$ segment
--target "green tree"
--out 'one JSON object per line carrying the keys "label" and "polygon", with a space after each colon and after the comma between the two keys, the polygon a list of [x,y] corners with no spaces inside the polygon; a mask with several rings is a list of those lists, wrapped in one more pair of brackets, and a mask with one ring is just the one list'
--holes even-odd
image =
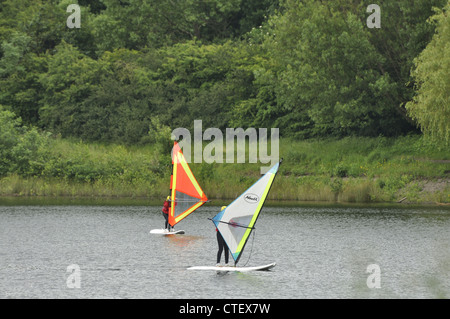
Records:
{"label": "green tree", "polygon": [[41,123],[44,128],[60,133],[64,136],[81,136],[86,129],[84,125],[87,119],[85,116],[87,110],[83,108],[82,102],[89,96],[98,84],[102,76],[108,70],[101,63],[96,61],[81,53],[75,47],[65,42],[63,42],[56,47],[56,53],[48,59],[48,72],[40,75],[40,83],[45,90],[45,94],[42,99],[43,106],[40,109],[40,115]]}
{"label": "green tree", "polygon": [[279,0],[242,0],[240,10],[236,16],[238,21],[239,27],[237,35],[244,35],[249,32],[254,28],[261,26],[279,7]]}
{"label": "green tree", "polygon": [[[383,75],[388,74],[392,80],[393,86],[393,90],[383,97],[391,102],[394,112],[391,117],[404,119],[401,121],[397,121],[396,125],[403,132],[414,129],[414,123],[407,113],[405,107],[406,102],[410,101],[414,94],[414,80],[411,76],[411,69],[413,66],[413,61],[420,53],[430,41],[434,33],[435,25],[427,23],[427,19],[433,14],[433,7],[442,8],[448,0],[400,0],[396,1],[384,0],[376,2],[381,8],[381,22],[382,24],[380,29],[371,29],[368,33],[370,41],[376,49],[383,57],[383,62],[378,65],[379,70]],[[365,19],[368,13],[360,16]],[[366,0],[363,4],[368,5]]]}
{"label": "green tree", "polygon": [[57,46],[55,54],[48,59],[48,72],[41,76],[40,81],[45,90],[45,95],[42,100],[43,106],[40,110],[41,122],[46,129],[60,133],[65,137],[73,136],[92,141],[101,141],[125,143],[130,144],[139,142],[141,138],[147,135],[149,120],[154,113],[152,100],[156,93],[152,70],[148,66],[142,67],[146,60],[144,55],[140,52],[126,49],[120,49],[113,52],[105,52],[100,59],[95,60],[81,53],[73,46],[64,42]]}
{"label": "green tree", "polygon": [[330,4],[311,0],[301,2],[288,0],[284,2],[284,12],[270,20],[273,31],[271,37],[267,37],[266,44],[270,55],[276,68],[276,80],[274,84],[277,98],[277,105],[285,110],[287,115],[304,122],[300,125],[310,130],[310,135],[347,135],[352,134],[375,135],[395,129],[392,122],[392,105],[382,97],[392,91],[392,81],[388,74],[382,74],[378,68],[379,64],[383,63],[383,58],[375,49],[368,39],[367,29],[356,15],[349,11],[343,10],[335,3]]}
{"label": "green tree", "polygon": [[19,129],[18,128],[21,123],[19,119],[16,119],[14,113],[3,109],[0,105],[0,176],[4,175],[11,171],[14,159],[12,155],[11,150],[18,142]]}
{"label": "green tree", "polygon": [[436,32],[431,41],[421,53],[414,61],[415,67],[412,73],[416,81],[417,93],[413,100],[407,103],[406,107],[411,117],[415,119],[426,137],[434,144],[448,147],[450,143],[450,35],[450,1],[443,10],[440,10],[429,20],[436,24]]}
{"label": "green tree", "polygon": [[80,132],[80,136],[88,140],[98,140],[130,144],[137,143],[147,135],[149,122],[154,113],[152,98],[154,94],[155,86],[152,79],[153,75],[149,68],[141,66],[143,54],[137,51],[122,49],[110,53],[106,52],[97,63],[108,70],[101,75],[99,82],[81,104],[82,114],[85,130],[84,132]]}
{"label": "green tree", "polygon": [[42,88],[38,80],[39,74],[45,72],[45,58],[30,52],[31,37],[21,32],[15,32],[10,35],[8,40],[4,40],[1,46],[3,52],[3,56],[0,60],[0,103],[11,107],[13,111],[27,123],[37,124],[39,119],[38,113],[40,106],[40,101],[42,94]]}
{"label": "green tree", "polygon": [[40,173],[44,166],[46,155],[46,151],[48,139],[48,135],[43,135],[38,132],[36,128],[28,128],[22,125],[22,121],[13,112],[6,110],[0,104],[0,177],[9,173],[16,173],[25,176],[35,175]]}
{"label": "green tree", "polygon": [[190,40],[199,40],[210,43],[241,36],[250,30],[254,26],[260,25],[263,20],[276,8],[279,0],[210,0],[206,1],[188,0],[179,1],[169,0],[154,0],[150,1],[138,0],[102,0],[105,9],[94,17],[92,27],[99,53],[107,50],[111,51],[118,48],[141,49],[148,47],[158,48]]}
{"label": "green tree", "polygon": [[162,59],[158,74],[158,81],[163,93],[155,103],[156,110],[164,124],[169,125],[173,128],[178,127],[192,128],[194,119],[202,119],[204,127],[212,127],[225,128],[236,113],[234,108],[244,100],[251,99],[256,92],[253,82],[253,66],[256,62],[253,58],[253,54],[248,52],[248,46],[238,41],[228,41],[222,44],[203,44],[198,41],[190,41],[161,49],[159,55]]}
{"label": "green tree", "polygon": [[39,120],[39,111],[42,99],[45,94],[39,79],[47,70],[47,58],[62,40],[78,48],[83,53],[93,55],[92,37],[89,30],[89,14],[82,9],[83,23],[83,28],[75,30],[67,28],[66,23],[67,16],[66,9],[68,4],[73,2],[69,0],[57,1],[43,1],[25,0],[13,1],[7,0],[2,2],[2,9],[0,13],[0,103],[10,106],[15,113],[27,124],[37,124]]}

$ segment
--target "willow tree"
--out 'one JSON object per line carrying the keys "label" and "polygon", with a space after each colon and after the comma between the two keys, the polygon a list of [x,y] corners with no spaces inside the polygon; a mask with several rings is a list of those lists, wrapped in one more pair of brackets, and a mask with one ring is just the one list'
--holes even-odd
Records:
{"label": "willow tree", "polygon": [[449,15],[450,7],[450,1],[445,8],[430,18],[430,22],[436,23],[436,32],[431,41],[418,57],[414,60],[415,68],[412,73],[416,81],[417,95],[406,106],[411,117],[415,119],[426,137],[434,144],[445,146],[450,146],[450,19]]}

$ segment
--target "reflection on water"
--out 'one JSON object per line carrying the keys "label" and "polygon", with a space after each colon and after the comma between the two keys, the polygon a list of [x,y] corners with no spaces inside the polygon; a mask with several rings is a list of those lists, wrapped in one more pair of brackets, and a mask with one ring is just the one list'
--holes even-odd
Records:
{"label": "reflection on water", "polygon": [[[256,231],[249,241],[239,264],[252,266],[276,262],[278,266],[267,272],[237,273],[222,273],[185,270],[190,266],[215,264],[217,245],[214,226],[208,219],[216,214],[220,207],[206,205],[178,225],[177,229],[185,229],[186,235],[164,236],[149,234],[150,229],[163,227],[163,222],[159,206],[86,206],[48,205],[18,206],[0,206],[0,298],[450,298],[450,235],[450,210],[445,208],[431,208],[415,207],[409,208],[358,206],[327,206],[265,207],[256,225]],[[67,278],[72,274],[66,270],[69,265],[79,265],[81,288],[67,288]],[[369,288],[368,281],[378,276],[380,288]],[[379,274],[368,271],[368,265],[378,265]]]}

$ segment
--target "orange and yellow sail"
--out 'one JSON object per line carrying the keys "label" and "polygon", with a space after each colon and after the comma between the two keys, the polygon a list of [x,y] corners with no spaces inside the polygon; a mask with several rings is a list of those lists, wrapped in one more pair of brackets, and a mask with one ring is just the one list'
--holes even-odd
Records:
{"label": "orange and yellow sail", "polygon": [[169,214],[169,222],[172,227],[205,203],[208,199],[195,178],[177,142],[174,142],[172,157],[173,170],[170,183],[171,195],[171,206]]}

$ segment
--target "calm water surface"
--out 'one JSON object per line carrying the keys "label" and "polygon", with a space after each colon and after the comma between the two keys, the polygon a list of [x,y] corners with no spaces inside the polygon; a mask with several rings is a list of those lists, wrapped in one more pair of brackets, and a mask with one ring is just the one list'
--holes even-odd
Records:
{"label": "calm water surface", "polygon": [[[152,228],[162,228],[163,220],[159,207],[131,206],[0,206],[0,298],[322,298],[450,298],[450,209],[440,208],[308,207],[265,207],[256,225],[256,230],[250,239],[239,264],[251,266],[276,262],[278,266],[267,272],[237,273],[218,274],[214,272],[188,271],[187,267],[197,265],[214,265],[217,248],[214,225],[208,219],[218,213],[219,207],[203,207],[178,225],[178,229],[184,229],[187,234],[167,237],[148,234]],[[73,274],[66,269],[71,265],[79,265],[80,288],[69,288],[66,280]],[[379,267],[380,288],[368,288],[367,280],[371,283],[375,273],[367,273],[368,266],[374,264]]]}

